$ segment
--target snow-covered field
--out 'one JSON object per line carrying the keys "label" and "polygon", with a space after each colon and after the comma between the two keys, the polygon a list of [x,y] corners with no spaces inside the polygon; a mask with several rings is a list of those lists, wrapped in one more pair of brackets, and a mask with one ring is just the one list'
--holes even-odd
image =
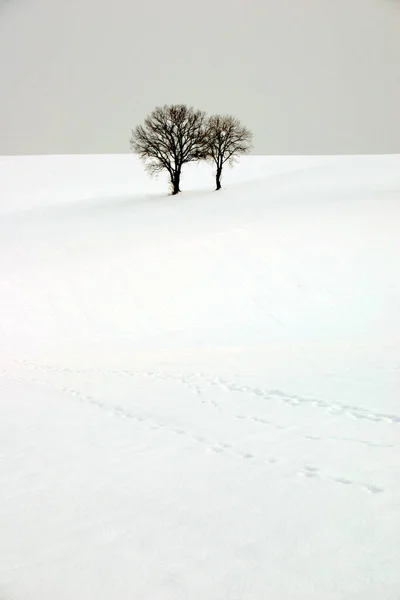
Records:
{"label": "snow-covered field", "polygon": [[175,198],[165,196],[166,182],[149,180],[133,156],[88,157],[0,158],[0,600],[399,600],[400,585],[400,156],[300,158],[249,157],[225,177],[225,191],[215,194],[209,167],[188,167],[183,182],[184,193]]}

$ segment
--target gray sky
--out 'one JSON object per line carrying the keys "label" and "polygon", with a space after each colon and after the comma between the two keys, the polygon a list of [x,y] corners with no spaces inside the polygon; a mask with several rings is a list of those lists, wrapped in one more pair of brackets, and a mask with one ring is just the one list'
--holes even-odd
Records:
{"label": "gray sky", "polygon": [[381,153],[400,152],[400,0],[182,0],[0,0],[0,154],[129,152],[130,129],[142,121],[155,105],[167,103],[187,103],[210,112],[228,112],[238,117],[255,133],[255,153]]}

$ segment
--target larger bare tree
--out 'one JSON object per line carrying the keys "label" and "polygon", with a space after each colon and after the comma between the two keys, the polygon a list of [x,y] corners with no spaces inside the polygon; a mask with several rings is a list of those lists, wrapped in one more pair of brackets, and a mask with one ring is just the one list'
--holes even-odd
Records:
{"label": "larger bare tree", "polygon": [[145,120],[144,124],[137,127],[133,130],[130,142],[132,150],[138,154],[145,162],[148,172],[153,175],[165,170],[169,173],[172,193],[174,195],[180,192],[180,183],[182,168],[184,164],[205,158],[205,113],[183,105],[166,105],[162,107],[156,107]]}
{"label": "larger bare tree", "polygon": [[240,122],[237,118],[229,115],[216,115],[209,118],[207,126],[207,157],[216,165],[216,190],[220,190],[222,173],[223,168],[226,163],[232,165],[240,155],[248,154],[252,147],[252,133],[244,126]]}

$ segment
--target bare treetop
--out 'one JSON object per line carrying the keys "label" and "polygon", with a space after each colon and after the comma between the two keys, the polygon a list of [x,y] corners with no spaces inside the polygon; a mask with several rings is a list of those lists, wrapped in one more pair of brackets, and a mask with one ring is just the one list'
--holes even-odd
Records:
{"label": "bare treetop", "polygon": [[183,164],[205,158],[204,142],[205,138],[205,113],[183,105],[166,105],[162,107],[156,107],[145,120],[143,125],[138,126],[132,133],[131,142],[131,148],[145,161],[147,170],[153,175],[165,170],[169,173],[173,194],[180,192],[180,183],[181,171]]}
{"label": "bare treetop", "polygon": [[241,155],[247,154],[252,149],[252,134],[246,127],[242,125],[238,119],[230,115],[216,115],[210,117],[208,121],[207,136],[207,144],[208,158],[214,162],[217,168],[216,177],[217,190],[221,189],[221,177],[224,164],[233,164],[237,158]]}

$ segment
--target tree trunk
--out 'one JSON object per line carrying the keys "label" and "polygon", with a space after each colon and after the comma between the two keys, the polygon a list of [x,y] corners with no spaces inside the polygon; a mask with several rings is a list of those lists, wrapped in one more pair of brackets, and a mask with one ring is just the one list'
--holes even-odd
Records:
{"label": "tree trunk", "polygon": [[216,178],[216,191],[217,191],[221,189],[221,181],[222,171],[222,167],[217,167]]}
{"label": "tree trunk", "polygon": [[177,195],[180,191],[180,178],[181,174],[180,170],[176,170],[171,177],[172,191],[172,195]]}

